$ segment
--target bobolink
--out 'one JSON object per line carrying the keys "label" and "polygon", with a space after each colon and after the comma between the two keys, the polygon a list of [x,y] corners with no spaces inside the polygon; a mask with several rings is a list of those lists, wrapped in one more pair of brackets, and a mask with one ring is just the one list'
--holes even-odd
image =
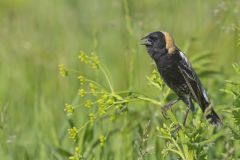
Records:
{"label": "bobolink", "polygon": [[[160,31],[151,33],[143,38],[142,39],[143,43],[142,44],[146,46],[147,51],[151,57],[155,62],[158,70],[165,83],[174,91],[177,95],[188,107],[184,119],[183,125],[185,125],[187,116],[189,112],[189,109],[193,110],[194,106],[192,100],[198,103],[206,117],[211,124],[217,125],[221,124],[221,120],[212,107],[209,100],[205,90],[202,85],[197,75],[186,57],[183,52],[182,52],[176,47],[172,38],[167,32],[158,32]],[[172,105],[178,101],[176,100],[168,105]]]}

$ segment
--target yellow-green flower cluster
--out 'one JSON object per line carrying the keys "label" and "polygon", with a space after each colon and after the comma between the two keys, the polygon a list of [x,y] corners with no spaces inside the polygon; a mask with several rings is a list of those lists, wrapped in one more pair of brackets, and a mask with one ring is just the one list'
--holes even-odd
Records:
{"label": "yellow-green flower cluster", "polygon": [[82,76],[79,76],[78,78],[80,82],[81,86],[82,85],[86,82],[86,78]]}
{"label": "yellow-green flower cluster", "polygon": [[104,135],[100,135],[99,138],[100,146],[103,147],[104,146],[106,141],[106,137]]}
{"label": "yellow-green flower cluster", "polygon": [[73,114],[74,110],[73,106],[70,104],[66,103],[65,106],[64,110],[67,114],[67,116],[71,116]]}
{"label": "yellow-green flower cluster", "polygon": [[88,59],[90,58],[86,55],[86,53],[82,51],[80,51],[80,55],[78,57],[82,63],[83,62],[87,64],[88,63],[89,63]]}
{"label": "yellow-green flower cluster", "polygon": [[93,83],[89,83],[89,86],[91,91],[94,96],[98,95],[97,94],[96,92],[97,88]]}
{"label": "yellow-green flower cluster", "polygon": [[79,89],[79,93],[80,97],[84,97],[86,95],[86,91],[83,89]]}
{"label": "yellow-green flower cluster", "polygon": [[99,67],[100,62],[97,56],[93,53],[92,52],[90,56],[88,56],[85,52],[81,51],[80,50],[80,55],[77,57],[81,60],[80,61],[85,63],[87,64],[91,63],[90,64],[93,69],[98,69]]}
{"label": "yellow-green flower cluster", "polygon": [[106,106],[105,105],[101,105],[99,108],[98,112],[99,116],[102,116],[106,114]]}
{"label": "yellow-green flower cluster", "polygon": [[90,60],[91,66],[93,69],[98,69],[99,67],[100,62],[97,56],[93,53],[92,53],[90,57],[91,61]]}
{"label": "yellow-green flower cluster", "polygon": [[[106,112],[105,113],[106,106],[104,98],[101,98],[97,100],[98,106],[99,104],[99,108],[98,112],[100,116],[104,115]],[[103,97],[103,96],[102,95],[102,97]]]}
{"label": "yellow-green flower cluster", "polygon": [[90,113],[89,116],[89,120],[91,125],[93,125],[95,121],[96,117],[94,113]]}
{"label": "yellow-green flower cluster", "polygon": [[98,106],[99,104],[99,108],[98,112],[100,116],[104,115],[106,112],[107,105],[108,106],[109,106],[113,105],[114,101],[114,98],[113,97],[108,95],[109,94],[103,94],[100,99],[97,100]]}
{"label": "yellow-green flower cluster", "polygon": [[110,97],[106,100],[106,104],[109,106],[113,105],[115,101],[116,100],[112,97]]}
{"label": "yellow-green flower cluster", "polygon": [[91,108],[92,104],[92,101],[88,99],[87,101],[86,99],[85,106],[87,108]]}
{"label": "yellow-green flower cluster", "polygon": [[73,139],[75,142],[78,134],[78,131],[76,127],[71,127],[73,128],[68,129],[69,138]]}
{"label": "yellow-green flower cluster", "polygon": [[74,155],[69,157],[69,160],[79,160],[83,158],[81,154],[80,148],[78,146],[77,148],[76,146]]}
{"label": "yellow-green flower cluster", "polygon": [[64,64],[59,64],[58,68],[59,66],[59,71],[60,75],[64,77],[68,75],[68,71],[65,66]]}
{"label": "yellow-green flower cluster", "polygon": [[[118,109],[118,105],[119,106],[122,104],[118,103],[119,99],[107,93],[104,93],[97,101],[98,107],[99,105],[98,112],[99,116],[102,116],[106,114],[106,110],[107,110],[114,106],[114,109]],[[116,104],[117,103],[119,104]]]}

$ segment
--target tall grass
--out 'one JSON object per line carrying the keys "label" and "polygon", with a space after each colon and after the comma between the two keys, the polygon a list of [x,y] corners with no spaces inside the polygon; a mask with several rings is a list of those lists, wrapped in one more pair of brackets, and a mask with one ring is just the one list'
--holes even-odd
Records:
{"label": "tall grass", "polygon": [[[74,126],[81,128],[89,119],[88,109],[81,104],[74,112],[71,119],[64,112],[65,103],[71,104],[84,103],[78,94],[80,83],[77,77],[81,74],[108,87],[108,82],[103,75],[76,59],[81,49],[88,53],[94,52],[107,69],[106,74],[111,75],[110,81],[115,92],[124,91],[142,93],[158,102],[162,102],[161,95],[166,93],[148,85],[149,81],[145,76],[150,76],[154,66],[143,47],[139,45],[139,39],[147,33],[156,30],[166,30],[172,34],[178,47],[185,51],[199,74],[201,73],[201,79],[210,96],[212,102],[224,121],[224,126],[219,129],[207,126],[207,130],[197,122],[203,122],[199,110],[188,119],[189,131],[184,132],[188,138],[196,135],[195,139],[190,139],[187,144],[188,149],[197,142],[199,149],[193,149],[194,154],[205,149],[202,155],[207,155],[209,159],[239,159],[238,142],[232,135],[237,128],[232,117],[233,101],[235,101],[228,89],[225,80],[233,80],[238,77],[232,68],[232,64],[239,61],[239,13],[240,5],[238,1],[222,1],[212,0],[207,2],[187,0],[183,2],[175,1],[138,1],[132,0],[112,1],[108,0],[103,2],[95,0],[86,1],[68,0],[37,1],[25,0],[2,0],[0,4],[0,95],[1,99],[0,112],[0,153],[1,159],[66,159],[80,151],[74,147],[79,146],[81,154],[91,159],[161,159],[165,156],[169,159],[176,158],[176,154],[169,152],[167,144],[171,144],[172,140],[164,140],[160,129],[168,130],[173,120],[162,118],[160,106],[147,102],[133,102],[127,107],[129,111],[121,113],[113,122],[107,119],[99,120],[93,126],[87,125],[79,133],[78,141],[69,140],[68,129]],[[70,71],[67,79],[58,75],[58,64],[64,64],[68,68],[79,71],[79,75]],[[180,121],[186,107],[180,102],[173,110],[173,116]],[[175,96],[170,92],[165,101],[170,100]],[[192,130],[192,126],[199,127],[197,131]]]}

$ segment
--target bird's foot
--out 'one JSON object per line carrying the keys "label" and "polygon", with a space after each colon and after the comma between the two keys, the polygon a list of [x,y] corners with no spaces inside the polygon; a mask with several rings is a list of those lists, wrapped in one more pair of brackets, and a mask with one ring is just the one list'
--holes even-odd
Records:
{"label": "bird's foot", "polygon": [[172,130],[172,132],[173,134],[178,133],[179,130],[183,128],[182,127],[180,124],[178,124],[175,129]]}
{"label": "bird's foot", "polygon": [[166,119],[167,117],[167,111],[170,109],[172,109],[172,107],[175,103],[179,101],[179,99],[175,99],[177,100],[174,100],[166,104],[161,108],[162,114]]}
{"label": "bird's foot", "polygon": [[165,105],[161,108],[161,111],[164,118],[167,118],[167,112],[170,108],[172,111],[172,105],[173,104],[169,103]]}

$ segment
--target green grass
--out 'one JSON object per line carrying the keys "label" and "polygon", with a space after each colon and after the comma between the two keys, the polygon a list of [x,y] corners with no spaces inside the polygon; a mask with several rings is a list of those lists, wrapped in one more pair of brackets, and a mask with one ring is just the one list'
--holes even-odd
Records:
{"label": "green grass", "polygon": [[[218,113],[222,116],[225,125],[217,130],[209,126],[207,133],[200,131],[202,138],[195,140],[200,142],[216,134],[216,130],[227,134],[210,141],[215,144],[209,146],[207,153],[209,159],[223,159],[227,157],[231,159],[239,159],[240,155],[238,141],[232,138],[229,126],[234,126],[233,121],[229,113],[233,107],[233,99],[231,95],[219,91],[226,88],[226,80],[233,80],[238,77],[231,66],[235,62],[239,63],[240,55],[240,37],[239,22],[240,2],[233,0],[226,1],[212,0],[205,2],[198,0],[194,1],[188,0],[183,1],[151,0],[137,1],[137,0],[105,1],[91,0],[87,1],[69,0],[43,0],[39,1],[23,0],[1,0],[0,5],[0,128],[0,159],[67,159],[74,151],[75,145],[79,146],[81,151],[89,155],[89,159],[111,159],[118,160],[139,158],[139,147],[152,148],[153,153],[143,158],[153,160],[163,158],[162,152],[166,146],[166,142],[157,135],[162,135],[156,131],[156,127],[162,127],[164,122],[168,127],[172,121],[162,118],[160,106],[144,102],[131,103],[128,107],[128,112],[121,114],[114,122],[107,120],[98,120],[94,126],[86,126],[79,135],[79,141],[75,144],[68,136],[67,130],[73,125],[80,127],[88,120],[89,111],[84,107],[80,107],[74,113],[73,117],[70,121],[64,112],[64,104],[74,102],[85,102],[77,95],[80,85],[77,76],[81,74],[91,78],[107,87],[107,82],[102,74],[81,63],[78,58],[80,50],[90,53],[94,52],[108,69],[115,91],[122,91],[129,90],[142,93],[157,100],[162,93],[154,87],[149,87],[146,77],[150,75],[154,66],[143,46],[139,45],[139,39],[151,31],[164,30],[169,32],[174,36],[175,42],[179,48],[186,52],[189,59],[193,60],[200,54],[208,52],[212,55],[205,57],[203,63],[194,60],[193,65],[199,73],[203,71],[214,71],[218,74],[202,74],[201,79]],[[80,74],[70,74],[66,79],[58,75],[58,64],[64,64],[69,68],[79,70]],[[141,144],[141,136],[150,119],[151,122],[147,144]],[[180,122],[184,112],[185,106],[180,102],[173,113]],[[106,142],[102,148],[97,142],[101,134],[106,135]],[[198,109],[194,116],[200,119],[202,114]],[[166,158],[170,159],[176,159],[175,154],[170,153]],[[192,115],[188,120],[188,125],[192,124]],[[190,126],[188,133],[193,133]]]}

